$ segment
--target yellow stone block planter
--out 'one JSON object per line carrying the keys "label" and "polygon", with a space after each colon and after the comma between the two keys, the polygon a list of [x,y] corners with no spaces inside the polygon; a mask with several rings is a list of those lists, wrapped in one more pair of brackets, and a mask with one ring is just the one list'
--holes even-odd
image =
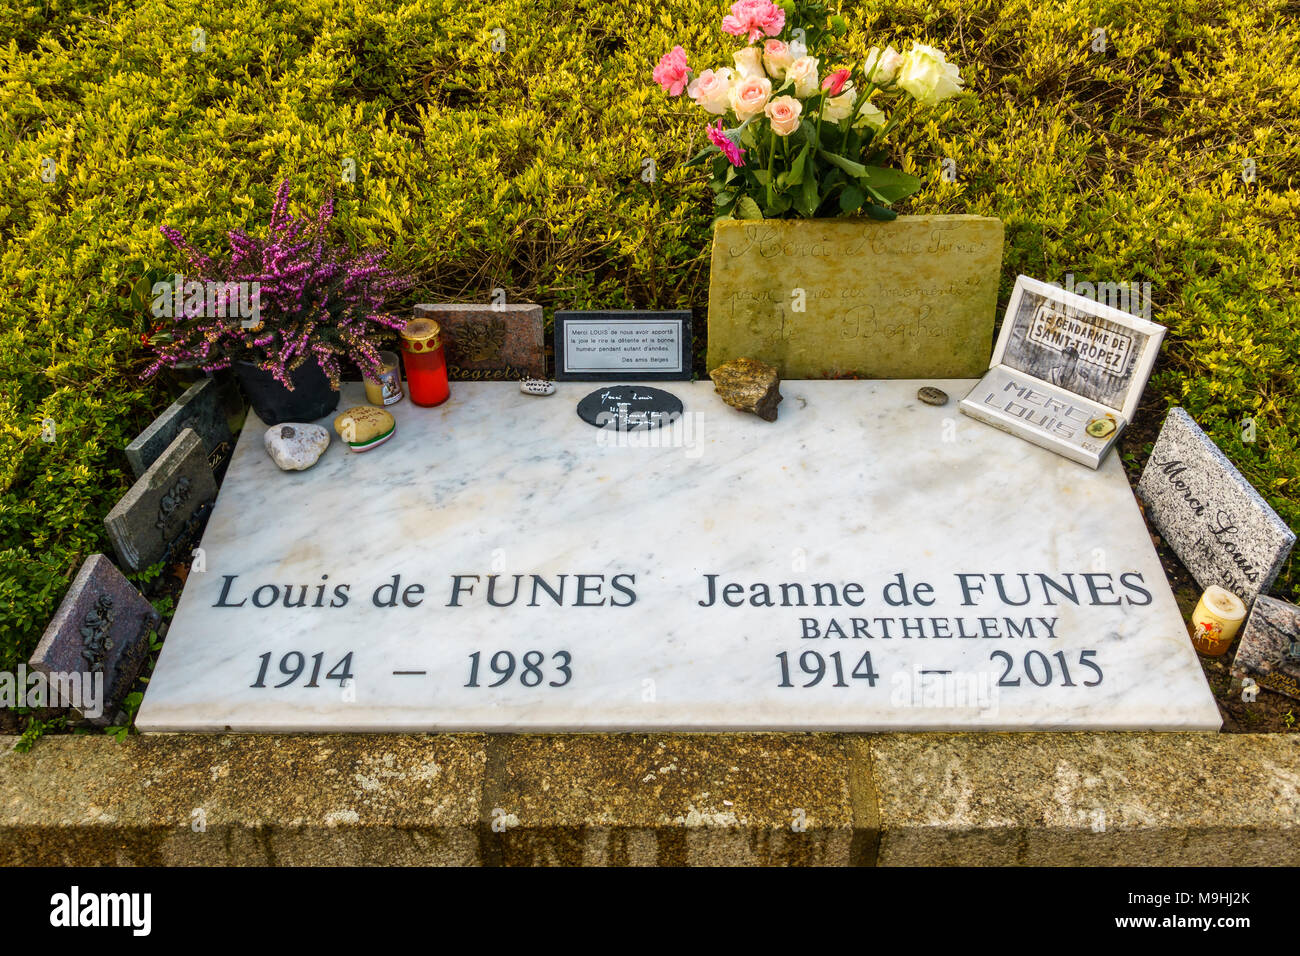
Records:
{"label": "yellow stone block planter", "polygon": [[778,366],[783,378],[975,378],[989,368],[1002,253],[1003,225],[999,219],[966,215],[904,216],[886,223],[863,218],[784,220],[723,220],[716,225],[712,249],[708,319],[708,368],[744,356]]}

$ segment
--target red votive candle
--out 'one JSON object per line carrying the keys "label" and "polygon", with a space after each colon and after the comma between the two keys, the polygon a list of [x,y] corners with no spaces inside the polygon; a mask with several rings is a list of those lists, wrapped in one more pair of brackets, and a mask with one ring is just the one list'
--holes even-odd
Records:
{"label": "red votive candle", "polygon": [[428,407],[439,405],[449,397],[449,385],[444,348],[438,323],[428,318],[417,318],[408,323],[401,332],[401,343],[409,393],[414,404]]}

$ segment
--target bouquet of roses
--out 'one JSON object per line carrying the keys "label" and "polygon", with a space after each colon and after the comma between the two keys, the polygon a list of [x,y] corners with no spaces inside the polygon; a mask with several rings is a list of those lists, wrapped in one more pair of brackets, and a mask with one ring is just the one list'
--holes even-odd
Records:
{"label": "bouquet of roses", "polygon": [[960,72],[935,48],[914,42],[906,53],[873,47],[863,63],[826,70],[821,57],[810,55],[809,38],[844,32],[844,19],[832,16],[826,29],[824,3],[789,0],[737,0],[721,23],[725,32],[745,39],[747,45],[734,54],[734,66],[693,71],[681,45],[661,57],[652,78],[671,96],[686,94],[717,120],[706,128],[709,144],[690,164],[712,160],[712,186],[719,218],[747,219],[830,216],[864,211],[875,218],[892,219],[897,215],[886,207],[920,188],[919,178],[880,164],[885,154],[880,144],[901,115],[896,103],[891,117],[871,97],[906,93],[918,104],[930,107],[961,92]]}

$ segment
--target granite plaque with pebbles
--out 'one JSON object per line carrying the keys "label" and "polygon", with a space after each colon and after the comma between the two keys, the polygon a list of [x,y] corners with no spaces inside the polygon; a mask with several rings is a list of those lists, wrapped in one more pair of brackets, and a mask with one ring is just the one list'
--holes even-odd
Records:
{"label": "granite plaque with pebbles", "polygon": [[84,562],[28,664],[47,677],[50,706],[69,706],[80,716],[102,726],[114,723],[125,697],[137,679],[150,649],[150,636],[161,620],[152,606],[104,554],[93,554]]}
{"label": "granite plaque with pebbles", "polygon": [[554,319],[556,379],[563,381],[662,381],[692,379],[692,340],[690,311],[655,311],[618,310],[614,311],[556,311]]}
{"label": "granite plaque with pebbles", "polygon": [[105,517],[105,526],[120,563],[128,570],[137,572],[169,556],[170,549],[193,525],[196,519],[216,497],[217,488],[202,441],[193,429],[184,429]]}
{"label": "granite plaque with pebbles", "polygon": [[490,304],[447,303],[415,305],[415,318],[430,318],[438,323],[444,336],[449,378],[453,381],[518,381],[525,378],[545,378],[546,372],[542,306],[533,304]]}
{"label": "granite plaque with pebbles", "polygon": [[[374,455],[327,454],[310,470],[285,474],[263,452],[261,423],[246,426],[202,542],[207,570],[190,574],[137,719],[142,731],[618,731],[984,729],[1218,729],[1221,719],[1121,465],[1115,457],[1096,473],[956,414],[915,400],[921,385],[963,391],[971,381],[795,381],[783,381],[782,414],[770,425],[721,405],[709,381],[674,383],[687,412],[654,429],[592,429],[570,412],[591,384],[559,383],[555,401],[524,396],[515,383],[461,383],[438,408],[393,405],[399,438]],[[360,385],[346,384],[341,404],[359,401]]]}
{"label": "granite plaque with pebbles", "polygon": [[1177,407],[1169,411],[1136,489],[1151,521],[1201,586],[1219,585],[1240,597],[1248,605],[1271,585],[1293,547],[1296,536],[1184,409]]}
{"label": "granite plaque with pebbles", "polygon": [[1258,685],[1300,700],[1300,607],[1266,595],[1260,595],[1256,600],[1239,643],[1232,669],[1233,677],[1254,679]]}
{"label": "granite plaque with pebbles", "polygon": [[126,447],[126,455],[136,477],[140,478],[184,429],[190,428],[199,436],[214,473],[224,464],[233,449],[233,437],[229,429],[219,384],[214,380],[205,378],[192,386],[161,414]]}

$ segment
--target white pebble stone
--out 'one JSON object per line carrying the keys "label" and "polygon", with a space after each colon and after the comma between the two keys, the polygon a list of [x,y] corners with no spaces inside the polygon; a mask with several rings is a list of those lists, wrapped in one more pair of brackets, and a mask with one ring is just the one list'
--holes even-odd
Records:
{"label": "white pebble stone", "polygon": [[529,378],[521,381],[520,386],[521,393],[539,396],[545,396],[553,394],[556,390],[556,385],[554,382],[542,379]]}
{"label": "white pebble stone", "polygon": [[269,427],[264,436],[264,447],[277,466],[283,470],[305,470],[317,462],[330,443],[329,431],[319,424],[285,423]]}

